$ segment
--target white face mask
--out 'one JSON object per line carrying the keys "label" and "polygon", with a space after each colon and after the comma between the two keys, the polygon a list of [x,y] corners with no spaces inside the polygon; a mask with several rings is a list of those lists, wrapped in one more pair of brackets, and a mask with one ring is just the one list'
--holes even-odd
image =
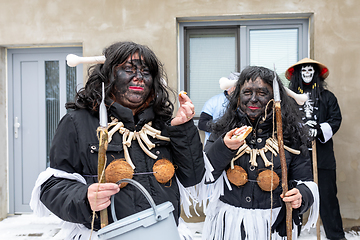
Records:
{"label": "white face mask", "polygon": [[313,66],[309,65],[310,66],[303,66],[301,70],[301,74],[302,78],[305,83],[310,83],[312,81],[314,74],[315,70],[314,70]]}

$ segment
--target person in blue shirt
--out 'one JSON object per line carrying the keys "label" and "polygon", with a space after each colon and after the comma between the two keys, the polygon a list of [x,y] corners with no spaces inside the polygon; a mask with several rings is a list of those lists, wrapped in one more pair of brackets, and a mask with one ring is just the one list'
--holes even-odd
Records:
{"label": "person in blue shirt", "polygon": [[205,134],[204,146],[206,142],[210,135],[211,130],[209,122],[210,123],[215,120],[222,116],[225,111],[226,107],[228,103],[228,97],[233,91],[235,87],[232,83],[237,81],[240,73],[235,72],[231,72],[228,78],[224,78],[224,77],[219,80],[220,88],[224,90],[223,92],[214,96],[207,100],[202,109],[199,120],[198,124],[198,128],[206,133]]}

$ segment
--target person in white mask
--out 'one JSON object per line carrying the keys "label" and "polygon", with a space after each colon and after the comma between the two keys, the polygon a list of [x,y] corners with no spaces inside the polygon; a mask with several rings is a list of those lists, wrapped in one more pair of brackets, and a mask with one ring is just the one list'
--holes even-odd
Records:
{"label": "person in white mask", "polygon": [[304,123],[310,127],[309,140],[316,141],[318,180],[318,185],[320,197],[320,214],[327,239],[345,239],[337,194],[336,177],[336,164],[333,146],[332,136],[339,130],[342,119],[340,108],[337,99],[333,93],[325,88],[326,86],[325,80],[329,74],[329,70],[324,64],[308,58],[304,58],[286,70],[285,75],[290,82],[289,88],[298,93],[304,93],[308,94],[309,98],[304,105],[299,107],[304,114],[303,119]]}

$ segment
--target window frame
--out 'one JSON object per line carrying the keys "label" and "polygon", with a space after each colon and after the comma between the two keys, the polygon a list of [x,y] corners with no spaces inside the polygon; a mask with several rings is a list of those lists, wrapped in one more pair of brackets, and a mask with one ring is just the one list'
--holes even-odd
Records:
{"label": "window frame", "polygon": [[[244,16],[211,17],[197,18],[177,18],[178,30],[178,88],[182,90],[189,91],[189,73],[187,58],[188,60],[188,47],[187,43],[189,30],[206,31],[213,30],[232,28],[237,28],[237,52],[241,53],[236,56],[237,67],[240,71],[250,64],[250,30],[269,29],[298,29],[298,60],[302,59],[309,56],[310,44],[310,22],[312,14],[308,14],[303,14],[268,15]],[[195,120],[199,119],[195,116]]]}
{"label": "window frame", "polygon": [[246,34],[245,36],[240,34],[240,38],[242,41],[246,41],[246,58],[242,60],[242,61],[247,63],[243,65],[242,64],[241,69],[242,69],[250,64],[250,31],[253,30],[259,30],[280,29],[298,29],[298,61],[308,56],[309,55],[308,50],[308,42],[307,34],[308,28],[303,25],[305,24],[296,24],[291,23],[287,24],[279,24],[281,25],[269,24],[266,28],[264,24],[264,26],[255,25],[246,27]]}

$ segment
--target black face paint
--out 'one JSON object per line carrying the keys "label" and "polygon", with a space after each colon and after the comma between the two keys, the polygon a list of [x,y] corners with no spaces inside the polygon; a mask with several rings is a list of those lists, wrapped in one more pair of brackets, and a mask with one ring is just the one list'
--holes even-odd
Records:
{"label": "black face paint", "polygon": [[149,68],[140,61],[138,55],[133,55],[131,60],[130,56],[126,62],[115,69],[115,87],[116,91],[115,94],[117,102],[122,105],[131,109],[136,109],[142,105],[147,99],[151,91],[153,83],[153,79],[151,74]]}
{"label": "black face paint", "polygon": [[250,80],[245,82],[243,86],[241,87],[240,92],[240,107],[242,111],[246,114],[251,121],[255,121],[259,116],[264,115],[266,106],[268,102],[272,99],[273,94],[272,87],[261,79],[258,78],[254,81]]}

